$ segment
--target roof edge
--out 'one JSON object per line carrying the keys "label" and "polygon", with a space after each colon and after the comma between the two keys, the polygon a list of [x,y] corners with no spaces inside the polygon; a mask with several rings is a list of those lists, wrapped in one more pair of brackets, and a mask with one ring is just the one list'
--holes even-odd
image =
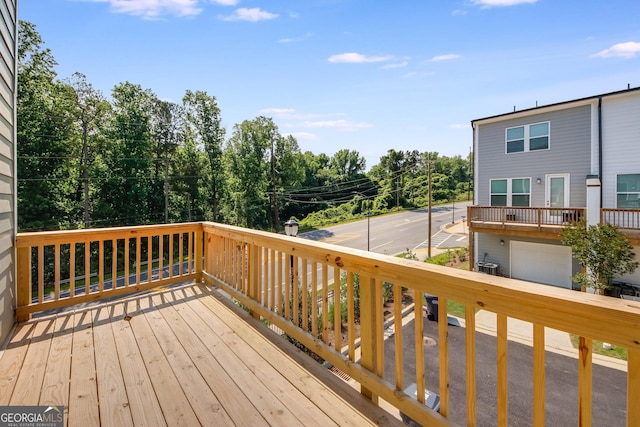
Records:
{"label": "roof edge", "polygon": [[532,112],[575,103],[576,104],[583,103],[601,98],[625,94],[633,92],[640,91],[640,86],[635,88],[631,88],[600,94],[576,99],[538,106],[506,113],[499,114],[471,120],[471,124],[473,128],[474,123],[520,114],[526,114]]}

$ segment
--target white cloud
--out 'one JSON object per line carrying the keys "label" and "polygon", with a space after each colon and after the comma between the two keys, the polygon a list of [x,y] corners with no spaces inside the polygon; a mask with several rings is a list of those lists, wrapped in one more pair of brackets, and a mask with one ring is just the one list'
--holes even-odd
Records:
{"label": "white cloud", "polygon": [[466,124],[462,123],[460,124],[450,124],[448,127],[452,129],[470,129],[470,124]]}
{"label": "white cloud", "polygon": [[289,108],[284,108],[272,107],[259,110],[259,113],[269,115],[273,117],[281,119],[298,120],[314,120],[331,117],[345,116],[341,113],[318,114],[316,113],[298,113],[295,109]]}
{"label": "white cloud", "polygon": [[264,108],[266,109],[262,109],[258,112],[265,114],[281,114],[294,113],[296,109],[286,108]]}
{"label": "white cloud", "polygon": [[163,15],[192,16],[202,13],[202,9],[197,6],[199,0],[90,0],[88,1],[109,3],[112,9],[116,13],[123,13],[142,17],[146,19],[156,19]]}
{"label": "white cloud", "polygon": [[484,7],[498,7],[513,6],[521,4],[531,3],[535,3],[539,0],[472,0],[472,3]]}
{"label": "white cloud", "polygon": [[367,56],[362,54],[356,53],[345,53],[341,54],[333,55],[327,59],[328,61],[334,63],[364,63],[381,62],[388,61],[394,58],[390,56]]}
{"label": "white cloud", "polygon": [[212,3],[225,6],[235,6],[238,2],[238,0],[210,0]]}
{"label": "white cloud", "polygon": [[640,42],[634,42],[630,41],[616,44],[607,49],[601,51],[592,56],[595,57],[606,58],[613,57],[619,57],[630,58],[634,57],[640,53]]}
{"label": "white cloud", "polygon": [[418,72],[412,71],[414,72],[409,72],[403,75],[404,78],[413,78],[430,77],[435,75],[437,73],[433,72]]}
{"label": "white cloud", "polygon": [[316,121],[312,122],[310,121],[304,122],[304,126],[312,128],[330,128],[339,130],[344,131],[355,131],[367,128],[373,127],[372,123],[362,122],[352,122],[345,120],[326,120],[324,121]]}
{"label": "white cloud", "polygon": [[312,133],[306,132],[291,132],[293,133],[283,134],[283,136],[291,135],[292,136],[297,140],[308,141],[316,141],[319,139],[318,136]]}
{"label": "white cloud", "polygon": [[283,38],[278,40],[279,43],[287,43],[300,42],[312,37],[313,33],[308,33],[306,34],[301,36],[288,38]]}
{"label": "white cloud", "polygon": [[441,55],[433,57],[431,60],[433,62],[438,62],[442,61],[453,60],[461,58],[461,56],[457,54],[444,54],[446,55]]}
{"label": "white cloud", "polygon": [[406,67],[408,65],[408,61],[404,61],[400,63],[387,64],[382,66],[381,68],[384,69],[393,69]]}
{"label": "white cloud", "polygon": [[265,20],[269,20],[277,18],[280,15],[264,11],[259,8],[239,8],[231,15],[225,16],[219,15],[219,18],[225,21],[243,21],[256,22]]}

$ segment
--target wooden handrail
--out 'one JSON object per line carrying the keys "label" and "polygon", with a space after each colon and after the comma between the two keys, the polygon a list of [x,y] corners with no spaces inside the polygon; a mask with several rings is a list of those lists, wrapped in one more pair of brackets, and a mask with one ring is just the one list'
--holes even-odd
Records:
{"label": "wooden handrail", "polygon": [[[504,356],[507,350],[507,317],[534,323],[533,360],[534,417],[541,423],[544,415],[544,393],[551,385],[545,384],[544,327],[550,327],[580,336],[578,401],[580,418],[586,424],[591,416],[591,340],[602,340],[628,349],[627,404],[628,425],[640,425],[640,410],[636,402],[640,401],[640,305],[623,300],[433,265],[271,233],[212,223],[198,223],[147,227],[130,227],[118,229],[19,234],[17,240],[17,275],[18,315],[24,318],[33,312],[186,280],[200,280],[218,286],[247,307],[253,315],[281,329],[290,337],[359,382],[365,395],[374,400],[381,397],[421,424],[439,426],[453,425],[450,420],[448,324],[442,321],[438,323],[439,350],[425,355],[422,346],[422,322],[414,322],[414,340],[405,336],[399,315],[405,297],[413,295],[417,317],[421,320],[423,295],[430,294],[439,297],[439,317],[446,318],[446,300],[464,304],[466,315],[466,411],[468,424],[475,425],[476,403],[476,353],[474,316],[477,308],[498,314],[497,346],[497,417],[500,425],[507,425],[508,371]],[[441,395],[440,415],[402,392],[412,382],[416,382],[419,392],[429,388]],[[394,360],[384,360],[384,312],[396,314],[394,340],[397,349]],[[135,272],[135,282],[111,287],[105,273],[120,269],[130,259]],[[144,276],[144,262],[153,262],[157,251],[164,267],[176,265],[185,266],[184,271],[169,271],[150,278]],[[425,370],[434,358],[439,358],[439,387],[425,382]],[[71,274],[60,267],[68,262],[76,283],[73,296],[60,287],[60,282],[71,279]],[[402,354],[411,350],[416,358],[416,372],[406,372]],[[97,285],[84,286],[84,271],[105,275]],[[384,367],[388,364],[394,366],[396,375],[394,384],[384,379]],[[48,277],[54,278],[54,296],[42,295]],[[383,308],[383,295],[387,296],[393,308]],[[123,261],[118,257],[130,250]],[[355,332],[356,324],[360,329],[359,338]],[[151,254],[146,248],[151,241]]]}
{"label": "wooden handrail", "polygon": [[[17,301],[16,314],[19,321],[28,320],[32,313],[65,307],[80,303],[127,294],[174,283],[201,278],[202,242],[202,223],[184,224],[61,231],[34,233],[19,233],[16,238],[17,258]],[[154,259],[158,259],[158,267],[153,268]],[[141,278],[145,272],[147,276],[143,282]]]}

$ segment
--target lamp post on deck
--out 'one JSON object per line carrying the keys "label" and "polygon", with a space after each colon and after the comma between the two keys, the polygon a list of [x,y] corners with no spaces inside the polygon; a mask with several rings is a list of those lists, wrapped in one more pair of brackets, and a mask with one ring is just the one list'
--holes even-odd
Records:
{"label": "lamp post on deck", "polygon": [[[295,219],[291,218],[284,223],[285,233],[288,236],[292,237],[296,237],[299,229],[299,224]],[[292,253],[290,256],[290,281],[291,291],[293,291],[294,285],[294,257]]]}
{"label": "lamp post on deck", "polygon": [[287,221],[286,221],[284,225],[285,229],[285,233],[287,236],[296,237],[298,232],[299,226],[298,222],[294,219],[292,218]]}

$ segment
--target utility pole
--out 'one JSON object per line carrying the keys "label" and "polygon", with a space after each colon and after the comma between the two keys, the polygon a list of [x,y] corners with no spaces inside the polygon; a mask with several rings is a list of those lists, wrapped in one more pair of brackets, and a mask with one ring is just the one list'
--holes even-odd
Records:
{"label": "utility pole", "polygon": [[428,156],[428,258],[431,258],[432,222],[432,191],[431,168],[431,154],[429,151]]}
{"label": "utility pole", "polygon": [[272,194],[274,210],[274,231],[279,234],[279,213],[277,197],[276,174],[275,163],[276,161],[274,153],[274,135],[271,135],[271,170],[272,190]]}

